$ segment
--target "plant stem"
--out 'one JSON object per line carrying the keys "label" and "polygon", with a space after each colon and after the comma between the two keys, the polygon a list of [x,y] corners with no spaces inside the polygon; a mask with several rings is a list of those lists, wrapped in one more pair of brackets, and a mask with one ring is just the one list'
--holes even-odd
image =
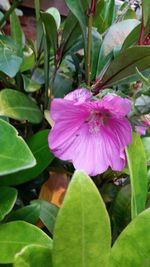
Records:
{"label": "plant stem", "polygon": [[87,52],[87,59],[86,78],[87,86],[90,87],[90,83],[91,79],[90,81],[91,71],[91,53],[92,37],[92,31],[93,17],[95,13],[96,5],[96,0],[91,0],[91,3],[87,11],[88,21],[88,35]]}
{"label": "plant stem", "polygon": [[0,29],[2,29],[4,25],[5,22],[10,15],[14,10],[22,1],[23,0],[17,0],[13,1],[13,2],[10,8],[4,15],[0,21]]}

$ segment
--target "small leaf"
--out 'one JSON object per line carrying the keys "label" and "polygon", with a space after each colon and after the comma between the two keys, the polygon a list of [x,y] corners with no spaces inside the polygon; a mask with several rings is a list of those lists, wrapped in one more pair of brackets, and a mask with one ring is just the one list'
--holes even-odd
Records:
{"label": "small leaf", "polygon": [[0,221],[3,220],[6,215],[10,212],[14,205],[16,201],[17,197],[17,190],[13,188],[5,187],[0,187]]}
{"label": "small leaf", "polygon": [[52,267],[52,263],[51,250],[48,248],[41,246],[34,245],[30,245],[25,247],[17,254],[16,253],[14,264],[13,266],[16,267]]}
{"label": "small leaf", "polygon": [[52,240],[42,231],[38,228],[28,223],[21,221],[14,221],[16,222],[5,223],[7,224],[0,225],[0,245],[1,249],[0,258],[0,263],[13,263],[14,261],[15,254],[19,252],[20,250],[28,245],[36,245],[43,246],[50,249],[52,248]]}
{"label": "small leaf", "polygon": [[18,91],[10,89],[5,89],[0,92],[0,114],[1,116],[5,116],[18,120],[23,121],[21,120],[26,120],[32,123],[40,123],[42,119],[42,113],[36,103],[30,98],[24,94]]}
{"label": "small leaf", "polygon": [[35,159],[33,155],[25,142],[18,134],[15,128],[8,123],[1,119],[0,120],[0,137],[1,135],[0,142],[1,153],[0,156],[0,175],[3,175],[11,173],[34,166],[36,163]]}
{"label": "small leaf", "polygon": [[[139,134],[135,133],[133,133],[132,143],[127,147],[126,152],[129,170],[130,175],[131,187],[131,207],[132,219],[145,209],[148,188],[147,190],[148,183],[147,176],[147,164],[146,157],[143,144]],[[139,155],[141,156],[136,156]]]}
{"label": "small leaf", "polygon": [[22,62],[22,53],[19,49],[17,45],[10,37],[5,37],[7,36],[0,35],[0,71],[4,72],[7,75],[11,77],[14,77],[19,70],[20,66]]}
{"label": "small leaf", "polygon": [[27,92],[34,92],[40,89],[41,87],[41,85],[35,81],[31,79],[30,79],[26,76],[22,74],[23,82],[24,86],[24,90]]}
{"label": "small leaf", "polygon": [[62,206],[58,215],[55,227],[54,236],[53,263],[55,267],[69,266],[78,267],[84,267],[107,266],[107,263],[109,255],[111,242],[110,239],[110,227],[109,218],[103,201],[99,193],[91,179],[82,172],[76,171],[73,177],[69,187]]}

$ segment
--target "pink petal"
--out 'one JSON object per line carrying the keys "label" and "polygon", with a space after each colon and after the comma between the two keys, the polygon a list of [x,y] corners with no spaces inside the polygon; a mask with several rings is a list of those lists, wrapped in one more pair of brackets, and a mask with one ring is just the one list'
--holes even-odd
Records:
{"label": "pink petal", "polygon": [[116,116],[118,117],[127,115],[131,110],[131,102],[126,98],[122,98],[119,96],[114,95],[110,94],[106,95],[102,100],[101,105],[103,105],[104,108],[108,110]]}
{"label": "pink petal", "polygon": [[92,92],[91,94],[90,90],[83,88],[79,88],[81,89],[77,89],[68,94],[64,97],[64,99],[73,101],[77,102],[82,103],[91,99],[92,95]]}
{"label": "pink petal", "polygon": [[145,135],[147,130],[147,128],[143,126],[136,126],[136,128],[135,126],[136,130],[140,136]]}
{"label": "pink petal", "polygon": [[61,158],[62,159],[69,160],[71,156],[68,156],[68,158],[62,158],[61,155],[63,153],[64,147],[66,148],[75,137],[76,132],[84,122],[87,118],[89,115],[89,111],[85,109],[84,105],[73,106],[73,105],[72,101],[70,101],[62,99],[55,99],[52,101],[51,112],[51,116],[54,121],[54,125],[51,131],[50,132],[48,140],[50,149],[53,151],[56,156]]}

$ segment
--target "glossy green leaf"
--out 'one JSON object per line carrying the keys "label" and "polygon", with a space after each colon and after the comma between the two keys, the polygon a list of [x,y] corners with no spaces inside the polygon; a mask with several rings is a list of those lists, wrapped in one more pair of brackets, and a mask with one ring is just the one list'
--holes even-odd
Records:
{"label": "glossy green leaf", "polygon": [[12,263],[14,260],[15,254],[19,252],[20,250],[26,246],[33,244],[34,245],[40,245],[48,248],[51,249],[52,245],[52,241],[43,231],[36,227],[28,223],[21,221],[17,221],[8,223],[0,225],[0,263]]}
{"label": "glossy green leaf", "polygon": [[150,160],[150,137],[145,137],[143,138],[142,139],[142,140],[144,147],[147,158],[148,163]]}
{"label": "glossy green leaf", "polygon": [[26,120],[32,123],[40,123],[42,119],[42,113],[36,103],[29,97],[21,92],[15,90],[9,89],[5,89],[0,92],[0,115],[2,116],[6,116],[21,121]]}
{"label": "glossy green leaf", "polygon": [[149,236],[150,222],[150,209],[147,209],[147,210],[143,212],[134,219],[126,228],[121,234],[117,240],[112,248],[109,267],[149,267],[150,265],[150,240]]}
{"label": "glossy green leaf", "polygon": [[15,128],[5,121],[1,119],[0,120],[0,146],[1,150],[0,157],[0,175],[3,175],[11,173],[34,166],[36,163],[35,159],[33,155],[25,142],[18,134]]}
{"label": "glossy green leaf", "polygon": [[97,1],[96,10],[96,12],[93,18],[93,26],[95,26],[100,33],[104,33],[107,29],[112,23],[114,18],[115,12],[115,2],[114,0],[110,0],[104,1],[106,0],[99,0],[101,1]]}
{"label": "glossy green leaf", "polygon": [[62,206],[58,215],[55,227],[54,234],[53,262],[55,267],[69,266],[78,267],[107,266],[108,259],[110,250],[110,224],[108,215],[103,201],[99,193],[91,179],[81,171],[76,171],[72,179],[68,189]]}
{"label": "glossy green leaf", "polygon": [[17,16],[15,11],[13,11],[10,16],[10,21],[11,35],[12,39],[16,42],[15,43],[19,45],[20,49],[22,49],[24,45],[24,38],[25,40],[24,34],[22,30],[18,16]]}
{"label": "glossy green leaf", "polygon": [[22,54],[16,43],[9,37],[3,36],[5,35],[0,35],[0,63],[1,61],[0,67],[0,71],[11,77],[14,77],[19,70],[20,66],[22,62]]}
{"label": "glossy green leaf", "polygon": [[16,253],[14,264],[13,266],[16,267],[52,267],[52,263],[51,250],[48,248],[41,246],[33,245],[29,245],[21,250],[17,255]]}
{"label": "glossy green leaf", "polygon": [[40,214],[40,203],[32,202],[31,205],[26,205],[28,206],[23,207],[11,212],[7,218],[6,220],[7,222],[14,221],[22,221],[22,220],[32,224],[36,224],[39,218]]}
{"label": "glossy green leaf", "polygon": [[54,156],[50,151],[48,145],[48,138],[49,130],[44,130],[38,132],[29,139],[27,143],[35,158],[37,163],[34,167],[29,169],[25,171],[18,172],[11,175],[5,176],[0,179],[0,184],[3,185],[15,185],[23,183],[32,179],[36,177],[51,163],[54,158]]}
{"label": "glossy green leaf", "polygon": [[117,84],[127,78],[131,77],[136,74],[136,67],[141,71],[145,70],[149,68],[150,68],[150,47],[148,46],[136,46],[127,49],[123,51],[117,56],[115,58],[111,63],[109,66],[102,79],[101,87],[108,87]]}
{"label": "glossy green leaf", "polygon": [[0,221],[3,220],[6,215],[10,212],[14,205],[16,201],[17,197],[17,190],[13,188],[7,187],[2,187],[4,186],[0,187]]}
{"label": "glossy green leaf", "polygon": [[127,147],[126,152],[127,158],[130,176],[131,186],[131,208],[132,218],[136,217],[137,215],[145,209],[145,205],[147,196],[147,192],[148,188],[147,189],[148,184],[147,175],[147,164],[146,157],[143,144],[139,134],[133,132],[132,143]]}

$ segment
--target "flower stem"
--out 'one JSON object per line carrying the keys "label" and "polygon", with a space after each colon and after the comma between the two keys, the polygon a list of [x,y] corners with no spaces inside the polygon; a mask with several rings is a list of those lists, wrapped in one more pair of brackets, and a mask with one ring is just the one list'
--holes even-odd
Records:
{"label": "flower stem", "polygon": [[96,0],[91,0],[91,3],[87,11],[88,21],[88,35],[87,52],[87,71],[86,75],[87,85],[89,88],[90,86],[91,78],[90,80],[91,72],[91,53],[92,37],[92,31],[93,17],[95,13],[96,7]]}

